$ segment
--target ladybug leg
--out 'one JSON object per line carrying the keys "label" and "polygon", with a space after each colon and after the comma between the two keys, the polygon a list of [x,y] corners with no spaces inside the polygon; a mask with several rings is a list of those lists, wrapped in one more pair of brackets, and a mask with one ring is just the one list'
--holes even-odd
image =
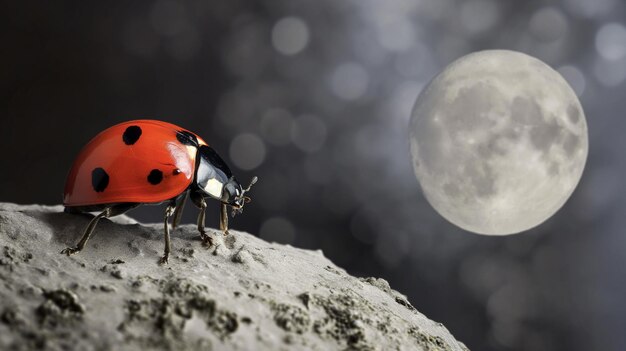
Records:
{"label": "ladybug leg", "polygon": [[208,247],[212,246],[213,244],[212,238],[206,233],[205,228],[205,217],[207,205],[205,200],[201,193],[195,192],[190,193],[191,199],[195,206],[197,206],[200,210],[197,221],[198,230],[204,245]]}
{"label": "ladybug leg", "polygon": [[220,221],[220,230],[222,230],[224,235],[228,235],[229,234],[228,227],[228,215],[227,206],[226,202],[221,204]]}
{"label": "ladybug leg", "polygon": [[182,216],[184,207],[187,200],[189,196],[189,192],[187,191],[177,199],[180,199],[177,203],[173,216],[172,223],[172,229],[175,229],[180,223]]}
{"label": "ladybug leg", "polygon": [[79,252],[83,249],[98,223],[100,219],[104,217],[107,218],[111,216],[111,207],[107,207],[105,210],[93,218],[88,225],[82,237],[76,246],[72,248],[67,248],[61,251],[61,254],[65,254],[68,256]]}
{"label": "ladybug leg", "polygon": [[165,211],[164,222],[164,238],[165,242],[164,253],[159,262],[161,264],[167,264],[168,262],[170,251],[170,240],[169,219],[174,212],[176,205],[175,201],[173,201],[168,204]]}
{"label": "ladybug leg", "polygon": [[200,198],[199,203],[200,211],[197,222],[199,232],[204,245],[210,248],[213,244],[212,238],[206,234],[205,227],[205,220],[207,204],[204,198]]}

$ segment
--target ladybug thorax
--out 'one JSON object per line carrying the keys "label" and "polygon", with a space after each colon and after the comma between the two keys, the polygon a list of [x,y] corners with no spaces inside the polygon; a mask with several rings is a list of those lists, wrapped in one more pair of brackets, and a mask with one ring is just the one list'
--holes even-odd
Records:
{"label": "ladybug thorax", "polygon": [[226,202],[230,199],[234,199],[234,196],[241,193],[241,187],[232,175],[232,173],[228,167],[218,154],[210,147],[205,145],[201,145],[198,150],[197,164],[196,168],[195,183],[196,187],[210,197]]}

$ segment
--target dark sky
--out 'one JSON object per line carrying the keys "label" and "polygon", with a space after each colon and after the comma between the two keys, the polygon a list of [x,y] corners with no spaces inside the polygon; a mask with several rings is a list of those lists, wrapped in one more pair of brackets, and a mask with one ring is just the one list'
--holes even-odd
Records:
{"label": "dark sky", "polygon": [[[4,153],[0,184],[0,201],[59,204],[66,174],[79,149],[101,130],[124,120],[147,118],[166,120],[197,132],[217,150],[244,184],[255,174],[261,179],[252,192],[253,203],[230,223],[236,229],[260,234],[263,238],[311,249],[322,249],[325,255],[355,275],[384,277],[428,317],[441,322],[473,350],[626,350],[625,210],[625,153],[626,8],[620,0],[508,1],[501,0],[285,1],[184,1],[162,0],[155,2],[3,2],[0,6],[0,117],[0,146]],[[475,235],[457,228],[438,215],[423,198],[412,169],[406,132],[412,104],[424,85],[451,61],[472,51],[495,48],[518,50],[542,59],[561,73],[579,95],[589,126],[590,155],[580,185],[566,205],[543,225],[519,235],[498,238]],[[164,207],[146,206],[130,213],[141,221],[159,221]],[[207,224],[217,226],[218,203],[210,203]],[[193,223],[196,212],[188,206],[184,221]]]}

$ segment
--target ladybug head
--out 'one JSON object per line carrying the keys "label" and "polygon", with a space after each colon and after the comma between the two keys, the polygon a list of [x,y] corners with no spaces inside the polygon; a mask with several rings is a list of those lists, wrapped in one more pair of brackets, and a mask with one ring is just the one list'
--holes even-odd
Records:
{"label": "ladybug head", "polygon": [[250,191],[251,187],[258,181],[258,177],[254,176],[247,188],[244,189],[238,181],[232,176],[224,186],[222,194],[222,201],[229,204],[233,209],[232,214],[233,218],[235,215],[243,212],[243,206],[251,201],[251,198],[245,195],[246,192]]}
{"label": "ladybug head", "polygon": [[202,144],[199,149],[195,178],[195,185],[203,194],[219,200],[233,208],[233,216],[242,212],[244,205],[252,200],[245,195],[256,182],[259,179],[255,176],[248,187],[244,189],[240,183],[235,178],[226,164],[216,152],[210,147]]}

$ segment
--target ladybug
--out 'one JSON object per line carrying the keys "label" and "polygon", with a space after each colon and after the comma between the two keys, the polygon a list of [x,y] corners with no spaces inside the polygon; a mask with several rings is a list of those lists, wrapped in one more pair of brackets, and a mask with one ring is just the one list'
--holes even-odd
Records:
{"label": "ladybug", "polygon": [[107,218],[122,214],[143,204],[158,204],[167,202],[164,218],[164,232],[165,244],[164,253],[159,262],[167,264],[170,251],[170,236],[169,221],[172,216],[172,229],[179,224],[187,197],[200,209],[197,224],[199,233],[204,244],[212,246],[212,239],[205,231],[206,197],[221,201],[220,229],[228,235],[228,206],[232,208],[232,216],[242,212],[244,204],[250,202],[250,198],[245,195],[259,178],[254,177],[247,188],[243,188],[224,161],[207,143],[194,133],[173,124],[156,120],[135,120],[118,124],[103,131],[95,137],[82,149],[69,172],[64,189],[64,200],[65,212],[71,213],[100,212],[89,223],[77,245],[63,250],[62,254],[71,255],[81,251],[101,218]]}

